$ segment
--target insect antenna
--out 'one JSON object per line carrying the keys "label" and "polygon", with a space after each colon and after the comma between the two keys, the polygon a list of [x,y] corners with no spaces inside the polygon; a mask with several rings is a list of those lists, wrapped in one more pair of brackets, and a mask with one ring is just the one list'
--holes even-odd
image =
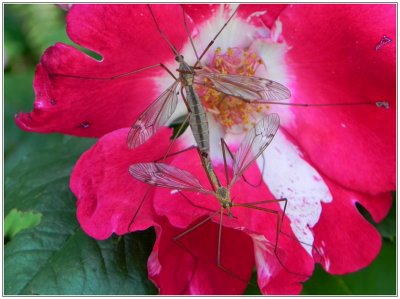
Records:
{"label": "insect antenna", "polygon": [[180,55],[178,51],[177,50],[168,39],[160,28],[151,8],[149,4],[147,6],[153,19],[157,29],[162,37],[167,43],[173,52],[175,56],[179,56]]}

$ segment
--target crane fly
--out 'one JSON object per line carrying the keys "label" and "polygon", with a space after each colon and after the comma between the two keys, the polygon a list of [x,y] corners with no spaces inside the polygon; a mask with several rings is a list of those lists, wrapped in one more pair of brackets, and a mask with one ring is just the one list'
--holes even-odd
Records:
{"label": "crane fly", "polygon": [[[221,248],[223,216],[227,216],[231,219],[235,217],[232,212],[235,207],[241,207],[258,210],[275,215],[277,220],[276,233],[274,243],[274,253],[282,267],[290,273],[298,275],[307,276],[289,270],[280,259],[277,253],[278,249],[278,238],[281,231],[282,223],[286,208],[287,203],[287,199],[284,198],[245,203],[235,203],[231,197],[231,190],[234,185],[243,174],[264,151],[272,141],[279,127],[279,116],[276,114],[270,114],[261,119],[245,136],[236,152],[232,156],[232,181],[228,177],[226,160],[224,157],[227,186],[223,186],[217,178],[217,184],[213,190],[208,189],[203,186],[198,179],[189,172],[164,163],[137,163],[130,166],[129,170],[131,175],[138,180],[151,185],[180,191],[190,191],[213,196],[218,200],[220,207],[217,211],[213,211],[207,218],[174,238],[177,241],[184,236],[219,215],[218,249],[217,256],[217,266],[226,272],[230,273],[238,279],[243,281],[239,276],[233,273],[221,264]],[[278,211],[258,206],[264,204],[270,204],[273,203],[284,203],[282,218]],[[221,143],[223,154],[225,151],[226,143]],[[206,173],[209,178],[213,176],[213,173]],[[211,171],[205,166],[204,168],[206,172]]]}
{"label": "crane fly", "polygon": [[166,89],[138,118],[132,126],[127,138],[127,144],[129,148],[133,149],[139,146],[154,135],[162,126],[166,125],[169,119],[177,108],[179,90],[185,104],[188,110],[188,115],[178,131],[188,122],[193,133],[193,135],[201,157],[205,157],[205,167],[211,167],[207,160],[209,156],[210,149],[208,121],[205,110],[195,89],[194,84],[203,85],[223,93],[227,95],[236,97],[250,103],[255,102],[259,103],[284,100],[290,97],[290,91],[286,87],[279,83],[263,78],[237,75],[221,74],[213,72],[208,69],[199,66],[201,59],[206,53],[214,42],[236,13],[237,9],[233,13],[211,41],[199,57],[187,27],[185,14],[183,10],[184,25],[197,58],[196,63],[192,66],[185,62],[184,58],[170,42],[160,28],[150,7],[148,6],[158,31],[174,53],[175,59],[179,65],[178,69],[179,77],[177,78],[168,70],[167,70],[175,79],[171,86]]}

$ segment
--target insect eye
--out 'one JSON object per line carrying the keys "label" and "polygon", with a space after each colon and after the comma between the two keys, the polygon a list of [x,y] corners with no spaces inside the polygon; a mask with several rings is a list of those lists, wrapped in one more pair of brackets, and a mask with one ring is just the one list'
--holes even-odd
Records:
{"label": "insect eye", "polygon": [[223,203],[222,207],[223,205],[223,209],[224,208],[228,207],[226,205],[226,203]]}

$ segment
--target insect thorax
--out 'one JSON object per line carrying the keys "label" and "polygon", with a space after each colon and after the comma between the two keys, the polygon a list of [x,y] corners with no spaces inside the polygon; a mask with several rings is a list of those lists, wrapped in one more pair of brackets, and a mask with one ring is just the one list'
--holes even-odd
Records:
{"label": "insect thorax", "polygon": [[181,61],[179,64],[179,67],[177,71],[180,73],[180,79],[182,83],[184,86],[193,85],[194,77],[194,72],[192,67],[188,65],[185,61]]}

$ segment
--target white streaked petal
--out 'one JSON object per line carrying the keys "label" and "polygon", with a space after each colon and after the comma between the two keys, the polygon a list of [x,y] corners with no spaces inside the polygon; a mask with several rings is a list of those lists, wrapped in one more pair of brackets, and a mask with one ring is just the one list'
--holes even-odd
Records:
{"label": "white streaked petal", "polygon": [[[291,228],[298,239],[308,244],[313,244],[313,235],[310,229],[318,222],[322,211],[321,202],[328,203],[332,201],[332,196],[327,186],[319,174],[313,167],[303,160],[297,147],[290,143],[282,133],[278,131],[273,141],[264,153],[265,161],[265,169],[263,175],[263,179],[272,193],[277,198],[287,198],[288,202],[286,214],[291,221]],[[312,246],[302,245],[311,256]],[[262,160],[258,159],[257,164],[262,168]],[[280,207],[283,208],[283,203]]]}
{"label": "white streaked petal", "polygon": [[[261,57],[265,64],[265,67],[259,67],[255,75],[263,78],[267,78],[282,84],[288,88],[292,95],[289,99],[285,100],[285,102],[293,102],[293,95],[294,91],[290,83],[293,78],[290,78],[287,68],[287,64],[285,61],[285,57],[287,50],[287,45],[283,43],[277,43],[270,41],[257,39],[251,44],[250,51],[257,53]],[[281,119],[281,125],[286,127],[292,124],[294,117],[288,107],[284,105],[271,104],[269,112],[272,113],[278,113]]]}

